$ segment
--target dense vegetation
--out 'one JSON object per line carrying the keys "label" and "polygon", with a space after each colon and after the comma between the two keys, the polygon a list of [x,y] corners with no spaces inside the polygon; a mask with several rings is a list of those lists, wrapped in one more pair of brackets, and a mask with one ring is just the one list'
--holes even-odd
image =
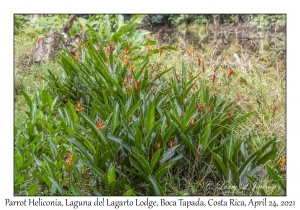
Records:
{"label": "dense vegetation", "polygon": [[[30,53],[34,48],[34,41],[38,35],[47,33],[52,26],[57,30],[69,19],[68,15],[46,15],[33,22],[28,20],[29,16],[15,15],[15,115],[14,186],[16,195],[285,195],[285,61],[277,60],[279,55],[285,53],[285,46],[276,43],[277,51],[272,54],[265,48],[273,46],[260,42],[264,47],[259,49],[258,53],[242,49],[237,42],[222,51],[215,48],[216,43],[203,43],[200,47],[188,41],[170,46],[166,43],[162,45],[159,40],[148,31],[140,29],[148,25],[159,25],[200,24],[199,35],[203,32],[202,24],[213,24],[213,15],[111,15],[79,16],[70,31],[70,36],[74,37],[80,33],[80,42],[73,53],[64,48],[56,54],[56,60],[43,63],[33,63]],[[246,23],[256,25],[266,29],[272,26],[285,26],[284,15],[216,15],[219,24],[237,24]],[[241,64],[230,65],[233,53],[240,53]],[[254,65],[243,65],[245,60]],[[228,187],[220,187],[218,183],[223,183]],[[259,67],[258,62],[263,63],[264,67]]]}

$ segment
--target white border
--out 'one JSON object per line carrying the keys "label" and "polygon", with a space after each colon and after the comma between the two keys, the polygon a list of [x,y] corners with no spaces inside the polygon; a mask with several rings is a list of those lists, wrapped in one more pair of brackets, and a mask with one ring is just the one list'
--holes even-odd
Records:
{"label": "white border", "polygon": [[[298,8],[295,2],[272,0],[264,1],[260,0],[244,1],[239,0],[229,1],[220,0],[208,1],[192,1],[188,0],[180,1],[161,1],[156,0],[148,1],[130,1],[126,0],[102,1],[63,1],[59,0],[45,1],[1,1],[0,6],[0,22],[1,30],[0,34],[1,50],[0,49],[1,69],[0,83],[1,99],[0,114],[1,118],[0,127],[1,134],[0,139],[0,171],[1,176],[0,181],[0,203],[1,209],[15,209],[18,207],[4,207],[5,199],[22,200],[29,197],[13,197],[13,128],[14,124],[13,119],[13,13],[87,13],[125,13],[129,14],[134,13],[192,13],[196,14],[207,13],[250,13],[287,13],[287,89],[287,154],[287,197],[267,197],[268,200],[296,200],[296,206],[300,206],[296,198],[299,191],[299,163],[297,155],[300,149],[299,144],[300,139],[297,136],[300,104],[297,99],[299,96],[298,86],[300,77],[299,72],[300,60],[299,49],[299,11],[295,8]],[[80,197],[72,198],[68,197],[69,200],[85,200],[89,199],[94,200],[94,197]],[[236,199],[247,201],[252,197],[224,197],[223,199],[238,198]],[[51,197],[43,197],[42,200],[52,200],[57,198]],[[195,197],[185,197],[186,200],[195,199]],[[210,197],[201,197],[201,200],[208,200]],[[151,197],[152,200],[159,200],[159,197]],[[115,199],[119,200],[126,199],[121,197],[116,197]],[[168,197],[169,200],[179,198],[177,197]],[[222,199],[221,197],[211,197],[214,199]],[[264,207],[265,209],[275,209],[272,207]],[[264,197],[253,197],[258,200]],[[233,208],[228,206],[222,208],[225,209]],[[146,197],[140,197],[139,200],[146,199]],[[92,209],[88,208],[80,207],[79,209]],[[65,197],[59,197],[62,201]],[[131,207],[118,209],[130,209]],[[111,201],[114,197],[109,197]],[[179,209],[178,205],[175,209]],[[25,209],[32,209],[28,207]]]}

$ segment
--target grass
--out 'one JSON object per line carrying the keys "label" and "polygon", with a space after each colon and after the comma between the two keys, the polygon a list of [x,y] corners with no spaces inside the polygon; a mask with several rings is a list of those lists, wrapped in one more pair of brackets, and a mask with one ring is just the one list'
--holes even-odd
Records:
{"label": "grass", "polygon": [[[276,47],[271,43],[262,40],[257,42],[255,51],[251,50],[236,40],[225,46],[217,40],[212,40],[208,42],[198,44],[194,40],[187,40],[184,33],[178,33],[176,37],[172,37],[173,45],[179,48],[181,53],[163,51],[162,56],[156,55],[151,58],[150,63],[155,64],[162,63],[162,66],[174,66],[177,74],[181,77],[182,59],[192,71],[186,73],[190,78],[199,74],[196,80],[196,84],[204,81],[214,95],[224,95],[227,101],[235,101],[238,103],[230,109],[234,118],[237,113],[243,114],[253,111],[254,113],[243,125],[236,133],[238,138],[243,139],[247,133],[252,133],[251,149],[255,150],[258,149],[265,143],[263,137],[276,135],[280,148],[275,162],[279,162],[281,156],[285,156],[286,128],[286,83],[285,76],[286,72],[285,51],[285,44],[280,42]],[[30,95],[33,94],[35,86],[40,87],[48,87],[43,79],[39,79],[45,74],[50,65],[59,75],[60,70],[57,62],[37,63],[32,63],[32,54],[35,43],[33,37],[28,35],[21,34],[15,36],[15,126],[20,127],[26,117],[25,112],[29,110],[28,106],[23,106],[26,102],[20,92],[22,89]],[[263,194],[270,195],[273,191],[268,188],[262,192],[258,189],[236,189],[227,182],[225,187],[217,187],[211,188],[209,184],[218,185],[212,177],[208,182],[195,181],[190,173],[182,176],[182,172],[178,172],[177,177],[170,185],[175,195],[252,195]],[[267,177],[265,173],[257,173],[256,180],[263,185],[272,186],[273,182]],[[24,195],[27,188],[34,183],[30,178],[28,181],[23,183],[15,192],[20,195]],[[158,35],[152,34],[152,38],[156,39],[158,46],[168,44],[171,38],[160,39]],[[202,37],[208,34],[201,28],[197,29],[194,25],[191,30]],[[55,194],[50,190],[40,188],[38,195]],[[233,56],[235,53],[239,55],[242,65],[236,64]],[[199,57],[205,65],[204,72],[201,67],[196,64]],[[225,73],[229,70],[234,71],[233,76],[228,78]],[[190,57],[187,52],[189,46],[193,46],[193,52]],[[168,74],[166,78],[171,81],[173,74]],[[216,75],[216,81],[212,82],[213,75]],[[31,172],[36,171],[36,167],[32,167]],[[88,180],[93,178],[87,173]],[[277,53],[273,50],[278,48],[280,49]],[[183,30],[181,25],[178,30]]]}

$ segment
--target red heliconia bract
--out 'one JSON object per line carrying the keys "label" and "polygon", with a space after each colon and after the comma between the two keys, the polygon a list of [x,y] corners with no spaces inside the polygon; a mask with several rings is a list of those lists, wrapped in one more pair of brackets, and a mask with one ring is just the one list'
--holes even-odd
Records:
{"label": "red heliconia bract", "polygon": [[231,111],[228,111],[228,118],[233,120],[234,119],[232,115]]}
{"label": "red heliconia bract", "polygon": [[212,80],[213,84],[215,82],[216,76],[214,73]]}
{"label": "red heliconia bract", "polygon": [[174,140],[170,140],[170,147],[171,151],[174,144]]}
{"label": "red heliconia bract", "polygon": [[158,142],[157,145],[158,150],[161,146],[161,142]]}
{"label": "red heliconia bract", "polygon": [[137,90],[139,87],[139,82],[138,81],[134,81],[135,89]]}

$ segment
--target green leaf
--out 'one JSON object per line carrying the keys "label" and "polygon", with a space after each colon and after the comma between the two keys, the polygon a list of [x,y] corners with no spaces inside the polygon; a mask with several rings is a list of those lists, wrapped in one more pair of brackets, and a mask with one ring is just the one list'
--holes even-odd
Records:
{"label": "green leaf", "polygon": [[127,191],[122,195],[125,196],[136,196],[136,195],[133,190],[129,190]]}
{"label": "green leaf", "polygon": [[141,106],[142,102],[141,98],[132,108],[128,110],[126,119],[127,121],[127,118],[132,116],[136,110],[137,109]]}
{"label": "green leaf", "polygon": [[134,31],[139,24],[141,24],[142,20],[144,19],[144,15],[137,14],[139,15],[134,15],[127,24],[127,26],[124,32],[124,33],[129,32],[130,32]]}
{"label": "green leaf", "polygon": [[154,190],[155,194],[155,195],[159,196],[163,196],[164,194],[164,193],[161,187],[154,177],[150,175],[148,177],[151,184]]}
{"label": "green leaf", "polygon": [[27,103],[30,108],[31,111],[32,109],[32,102],[29,96],[28,96],[22,89],[21,92]]}
{"label": "green leaf", "polygon": [[78,169],[75,164],[71,164],[73,165],[71,166],[74,173],[74,177],[76,182],[79,182],[81,177],[81,175]]}
{"label": "green leaf", "polygon": [[58,152],[57,148],[53,141],[52,141],[51,137],[48,137],[47,139],[49,143],[51,150],[55,156],[55,158],[57,158]]}
{"label": "green leaf", "polygon": [[238,188],[239,188],[240,180],[240,176],[238,172],[238,170],[235,164],[228,158],[229,167],[233,176],[233,181]]}
{"label": "green leaf", "polygon": [[176,48],[171,46],[163,46],[159,48],[163,50],[169,50],[178,51],[180,50]]}
{"label": "green leaf", "polygon": [[68,107],[70,114],[73,124],[76,122],[78,122],[78,117],[74,108],[74,106],[69,100],[68,102]]}
{"label": "green leaf", "polygon": [[181,146],[179,145],[174,146],[172,149],[168,149],[168,150],[164,152],[163,156],[160,161],[162,164],[170,160],[175,154],[177,148]]}
{"label": "green leaf", "polygon": [[196,97],[192,97],[192,98],[187,109],[186,110],[186,114],[185,116],[183,125],[186,126],[187,124],[191,118],[196,112],[195,106],[196,102]]}
{"label": "green leaf", "polygon": [[94,163],[93,159],[90,153],[87,152],[85,148],[81,147],[83,146],[75,140],[71,138],[67,137],[66,138],[67,140],[75,145],[87,158],[90,162],[90,163]]}
{"label": "green leaf", "polygon": [[193,154],[196,154],[197,150],[197,149],[193,141],[191,140],[182,133],[181,132],[181,137],[185,144],[192,150]]}
{"label": "green leaf", "polygon": [[152,173],[152,171],[150,166],[148,162],[142,154],[134,147],[132,150],[132,154],[135,158],[136,160],[143,169],[145,174],[148,175]]}
{"label": "green leaf", "polygon": [[274,157],[276,157],[277,151],[277,149],[274,149],[265,154],[262,158],[257,161],[256,165],[264,164],[265,163],[270,160]]}
{"label": "green leaf", "polygon": [[258,151],[252,153],[240,167],[238,173],[239,171],[240,176],[242,177],[248,167],[252,162],[257,155],[259,155],[259,151],[260,153],[259,149]]}
{"label": "green leaf", "polygon": [[58,191],[60,194],[61,195],[63,195],[63,190],[57,181],[55,180],[50,176],[48,176],[49,179],[53,185]]}
{"label": "green leaf", "polygon": [[51,176],[52,176],[54,179],[55,175],[52,165],[52,160],[50,160],[50,158],[44,154],[43,153],[43,158],[49,171]]}
{"label": "green leaf", "polygon": [[286,192],[286,186],[280,176],[276,174],[278,173],[275,172],[275,169],[273,169],[267,164],[266,163],[266,168],[268,173],[273,180],[278,183],[281,189],[285,192]]}
{"label": "green leaf", "polygon": [[176,99],[174,100],[174,104],[175,104],[178,115],[179,119],[182,115],[182,110]]}
{"label": "green leaf", "polygon": [[214,158],[217,162],[221,168],[224,176],[226,176],[227,172],[226,167],[224,163],[224,162],[219,155],[215,153],[210,149],[209,149]]}
{"label": "green leaf", "polygon": [[235,124],[239,124],[249,117],[249,116],[253,114],[255,112],[250,112],[242,116],[235,118],[234,122]]}
{"label": "green leaf", "polygon": [[234,151],[234,144],[235,146],[234,141],[234,134],[233,130],[232,130],[229,143],[228,148],[228,157],[231,161],[232,159],[232,158]]}
{"label": "green leaf", "polygon": [[111,183],[111,182],[115,181],[115,167],[113,166],[110,170],[108,176],[108,185],[112,184]]}
{"label": "green leaf", "polygon": [[150,162],[151,169],[154,169],[154,167],[158,160],[159,160],[160,154],[162,150],[163,149],[158,149],[154,154],[151,160],[151,164]]}
{"label": "green leaf", "polygon": [[105,146],[107,143],[107,141],[104,135],[103,134],[98,128],[95,122],[92,121],[89,117],[84,114],[81,115],[86,122],[87,122],[94,132],[96,134],[100,137],[101,143],[103,143]]}
{"label": "green leaf", "polygon": [[[137,169],[138,173],[135,174],[141,177],[146,181],[147,180],[147,176],[145,174],[143,169],[142,168],[133,158],[129,157],[130,164],[136,169]],[[129,172],[133,172],[131,171],[127,169]]]}
{"label": "green leaf", "polygon": [[82,194],[77,186],[73,184],[69,185],[72,187],[70,187],[72,192],[74,196],[81,196]]}
{"label": "green leaf", "polygon": [[112,152],[110,149],[109,151],[105,152],[100,159],[99,163],[99,167],[102,171],[106,171],[106,163],[108,159],[112,154]]}
{"label": "green leaf", "polygon": [[28,189],[28,196],[35,196],[36,194],[37,188],[37,184],[35,183],[36,184],[32,184]]}
{"label": "green leaf", "polygon": [[141,153],[142,149],[142,135],[139,129],[137,128],[136,127],[134,122],[133,121],[135,133],[134,138],[135,146]]}
{"label": "green leaf", "polygon": [[209,123],[206,128],[203,135],[202,136],[200,140],[200,144],[202,145],[204,150],[205,150],[208,143],[209,137],[210,137],[211,127],[211,123]]}
{"label": "green leaf", "polygon": [[104,172],[99,168],[98,168],[86,161],[83,161],[85,165],[89,167],[92,171],[94,171],[103,182],[106,182],[107,180],[107,179]]}
{"label": "green leaf", "polygon": [[154,104],[150,102],[149,105],[147,113],[147,117],[145,118],[146,122],[146,131],[149,131],[152,127],[154,123],[155,117],[155,108]]}
{"label": "green leaf", "polygon": [[176,161],[172,161],[172,160],[164,164],[157,169],[154,176],[155,176],[155,177],[158,181],[169,169],[170,168],[176,163]]}
{"label": "green leaf", "polygon": [[19,177],[14,180],[14,185],[17,186],[24,181],[25,178],[23,174],[22,176]]}
{"label": "green leaf", "polygon": [[21,170],[25,169],[30,166],[32,165],[33,161],[33,159],[29,158],[31,159],[29,159],[24,163],[23,163],[19,169]]}
{"label": "green leaf", "polygon": [[116,16],[115,14],[115,21],[117,28],[118,31],[122,25],[123,27],[124,23],[124,19],[123,15],[121,15],[117,14]]}
{"label": "green leaf", "polygon": [[111,132],[113,133],[118,125],[119,121],[119,105],[120,104],[116,103],[113,111],[112,121],[111,128]]}
{"label": "green leaf", "polygon": [[125,142],[119,138],[116,137],[111,135],[109,135],[106,137],[120,144],[129,151],[131,150],[129,145]]}
{"label": "green leaf", "polygon": [[110,195],[114,195],[115,193],[115,187],[117,183],[117,181],[115,180],[113,181],[109,184],[109,189]]}
{"label": "green leaf", "polygon": [[255,185],[255,181],[250,175],[246,173],[246,176],[248,180],[249,180],[252,185]]}

